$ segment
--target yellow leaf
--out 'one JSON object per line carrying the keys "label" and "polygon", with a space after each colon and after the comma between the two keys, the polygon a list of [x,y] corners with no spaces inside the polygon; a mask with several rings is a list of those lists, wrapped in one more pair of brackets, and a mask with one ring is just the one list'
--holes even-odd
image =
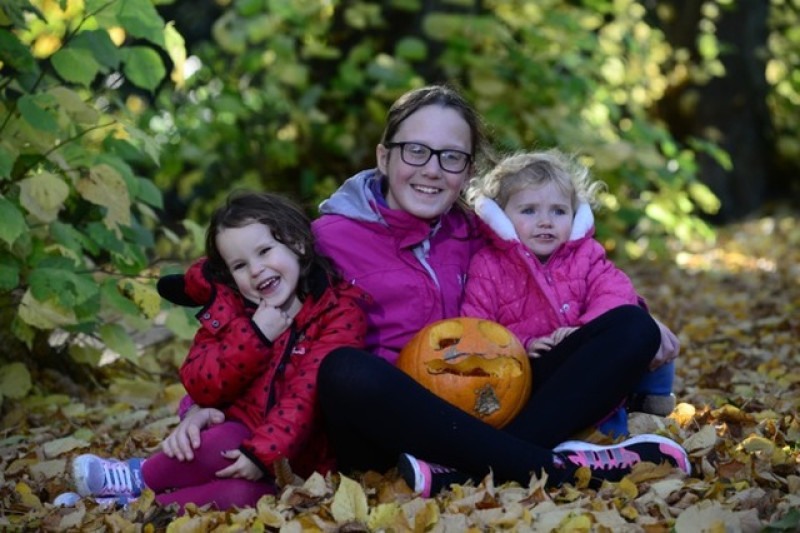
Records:
{"label": "yellow leaf", "polygon": [[693,419],[696,413],[696,410],[694,406],[684,402],[678,404],[668,418],[674,420],[682,427],[686,427]]}
{"label": "yellow leaf", "polygon": [[30,374],[26,366],[20,362],[16,362],[0,367],[0,391],[2,391],[2,396],[17,400],[24,398],[30,392],[31,386],[31,379]]}
{"label": "yellow leaf", "polygon": [[331,507],[331,512],[338,525],[354,521],[366,523],[368,516],[368,507],[366,495],[363,490],[360,484],[342,474],[339,486],[334,495]]}
{"label": "yellow leaf", "polygon": [[105,225],[110,229],[117,229],[119,224],[130,225],[130,198],[126,183],[120,174],[112,167],[106,164],[100,164],[91,168],[88,177],[84,177],[77,181],[76,187],[82,197],[90,202],[107,208],[104,220]]}
{"label": "yellow leaf", "polygon": [[628,505],[620,510],[620,515],[629,520],[630,521],[635,521],[636,518],[638,518],[638,513],[635,507],[631,506],[632,505]]}
{"label": "yellow leaf", "polygon": [[32,458],[22,457],[24,458],[16,459],[9,464],[6,469],[4,473],[9,476],[14,476],[20,473],[25,468],[35,464],[38,462],[38,459]]}
{"label": "yellow leaf", "polygon": [[54,460],[42,461],[32,465],[30,469],[29,469],[32,476],[41,480],[49,478],[54,478],[63,476],[66,469],[66,459],[58,459]]}
{"label": "yellow leaf", "polygon": [[20,497],[22,505],[29,508],[40,509],[44,507],[38,497],[32,493],[31,488],[23,482],[18,482],[15,488]]}
{"label": "yellow leaf", "polygon": [[686,509],[679,515],[674,527],[674,531],[698,531],[697,524],[703,524],[702,532],[715,533],[723,533],[727,531],[741,531],[741,524],[733,512],[723,508],[720,502],[704,500]]}
{"label": "yellow leaf", "polygon": [[18,311],[18,316],[29,325],[42,330],[50,330],[62,326],[73,325],[78,322],[73,311],[62,307],[51,301],[43,302],[36,300],[28,289],[22,299]]}
{"label": "yellow leaf", "polygon": [[635,499],[638,495],[638,489],[635,483],[626,477],[619,482],[617,486],[618,490],[622,492],[627,498],[631,500]]}
{"label": "yellow leaf", "polygon": [[259,500],[256,507],[258,519],[268,527],[276,529],[282,528],[285,521],[284,517],[275,508],[274,498],[267,496],[262,496]]}
{"label": "yellow leaf", "polygon": [[52,458],[71,451],[77,448],[89,447],[90,443],[86,441],[78,439],[72,436],[61,438],[46,442],[42,446],[45,457]]}
{"label": "yellow leaf", "polygon": [[740,444],[745,451],[750,452],[763,451],[772,454],[775,448],[775,444],[768,439],[757,436],[749,436]]}
{"label": "yellow leaf", "polygon": [[386,530],[384,531],[394,530],[398,530],[397,523],[402,514],[399,504],[394,502],[380,504],[370,510],[367,525],[371,531]]}
{"label": "yellow leaf", "polygon": [[592,527],[592,519],[590,515],[586,514],[582,514],[578,515],[568,515],[559,525],[556,531],[563,532],[589,532]]}
{"label": "yellow leaf", "polygon": [[161,298],[156,290],[153,286],[144,284],[134,280],[126,279],[118,281],[118,287],[122,294],[134,302],[137,306],[148,319],[154,318],[160,311]]}
{"label": "yellow leaf", "polygon": [[710,425],[705,425],[696,433],[685,440],[682,444],[684,448],[690,455],[698,456],[705,456],[715,445],[718,438],[714,427]]}
{"label": "yellow leaf", "polygon": [[48,172],[44,172],[23,180],[19,182],[20,192],[20,202],[25,209],[41,221],[47,223],[56,219],[60,210],[69,194],[69,186],[57,176]]}

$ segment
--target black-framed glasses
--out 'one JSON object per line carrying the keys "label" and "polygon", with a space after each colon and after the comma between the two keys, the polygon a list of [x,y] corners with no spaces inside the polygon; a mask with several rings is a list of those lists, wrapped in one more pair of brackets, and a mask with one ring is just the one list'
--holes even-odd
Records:
{"label": "black-framed glasses", "polygon": [[468,153],[453,149],[435,150],[421,143],[409,142],[390,142],[383,145],[388,148],[400,147],[401,151],[401,158],[406,164],[417,167],[425,166],[433,155],[437,156],[438,163],[442,170],[452,173],[459,173],[465,170],[472,160],[472,155]]}

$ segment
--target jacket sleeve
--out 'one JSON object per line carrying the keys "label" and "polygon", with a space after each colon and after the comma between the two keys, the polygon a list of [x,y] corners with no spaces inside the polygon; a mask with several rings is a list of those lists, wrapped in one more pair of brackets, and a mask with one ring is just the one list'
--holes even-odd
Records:
{"label": "jacket sleeve", "polygon": [[265,422],[254,431],[252,437],[242,443],[243,452],[261,463],[261,467],[272,471],[272,463],[283,456],[290,460],[300,452],[312,431],[318,414],[317,397],[317,377],[320,364],[329,352],[340,346],[363,347],[366,330],[366,319],[363,311],[355,299],[348,297],[341,297],[337,304],[318,318],[319,326],[303,346],[306,353],[292,355],[293,361],[291,365],[287,365],[283,383],[276,390],[276,402],[267,415]]}
{"label": "jacket sleeve", "polygon": [[464,297],[460,309],[460,316],[482,318],[494,321],[498,320],[499,303],[496,290],[490,262],[485,254],[479,252],[470,263],[464,293]]}
{"label": "jacket sleeve", "polygon": [[232,292],[226,292],[215,297],[212,305],[206,308],[225,306],[232,311],[217,319],[213,315],[202,310],[201,326],[196,334],[186,359],[180,369],[181,379],[189,395],[199,406],[221,408],[235,400],[253,379],[267,371],[269,363],[274,356],[272,344],[262,336],[242,307],[235,301],[225,301],[234,297]]}
{"label": "jacket sleeve", "polygon": [[609,310],[626,304],[639,305],[639,300],[630,278],[611,261],[606,256],[605,251],[597,241],[591,239],[588,244],[586,254],[588,261],[588,269],[586,277],[587,283],[587,293],[585,301],[584,311],[579,319],[579,324],[585,324]]}

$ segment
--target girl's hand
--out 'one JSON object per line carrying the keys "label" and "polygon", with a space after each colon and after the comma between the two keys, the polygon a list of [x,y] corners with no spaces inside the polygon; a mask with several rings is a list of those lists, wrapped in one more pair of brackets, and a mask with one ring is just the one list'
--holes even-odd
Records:
{"label": "girl's hand", "polygon": [[179,424],[162,443],[162,450],[167,456],[182,461],[190,461],[194,459],[193,451],[201,445],[200,432],[208,426],[224,422],[225,416],[222,411],[212,408],[202,408],[195,405],[191,407]]}
{"label": "girl's hand", "polygon": [[228,450],[221,452],[224,458],[234,461],[230,466],[216,472],[216,477],[229,478],[239,478],[254,481],[261,479],[264,474],[258,466],[238,449]]}
{"label": "girl's hand", "polygon": [[578,329],[577,327],[563,327],[557,329],[551,336],[553,342],[553,346],[557,345],[565,339],[565,338]]}
{"label": "girl's hand", "polygon": [[552,347],[562,342],[565,338],[578,329],[577,327],[562,327],[553,332],[550,336],[536,339],[528,345],[528,355],[532,358],[538,358],[545,352],[550,351]]}
{"label": "girl's hand", "polygon": [[262,298],[252,318],[253,321],[267,339],[273,341],[291,325],[292,319],[286,312],[276,307],[267,305]]}
{"label": "girl's hand", "polygon": [[680,351],[680,342],[676,335],[668,328],[658,320],[654,319],[658,326],[661,333],[661,344],[654,358],[650,364],[650,371],[654,370],[663,365],[677,358]]}

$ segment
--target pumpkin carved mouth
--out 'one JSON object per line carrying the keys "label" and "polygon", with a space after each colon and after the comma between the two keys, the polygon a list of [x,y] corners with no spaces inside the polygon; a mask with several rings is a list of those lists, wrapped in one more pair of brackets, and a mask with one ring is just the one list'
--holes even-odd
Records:
{"label": "pumpkin carved mouth", "polygon": [[499,357],[487,360],[482,354],[458,354],[459,360],[451,364],[445,358],[432,360],[425,363],[429,373],[434,374],[447,373],[470,377],[494,377],[503,379],[517,377],[522,374],[521,364],[517,360],[506,357]]}
{"label": "pumpkin carved mouth", "polygon": [[531,388],[530,366],[526,352],[519,341],[508,329],[497,323],[484,319],[461,317],[439,321],[422,329],[401,351],[396,365],[435,394],[466,411],[497,427],[501,427],[512,419],[527,400]]}

